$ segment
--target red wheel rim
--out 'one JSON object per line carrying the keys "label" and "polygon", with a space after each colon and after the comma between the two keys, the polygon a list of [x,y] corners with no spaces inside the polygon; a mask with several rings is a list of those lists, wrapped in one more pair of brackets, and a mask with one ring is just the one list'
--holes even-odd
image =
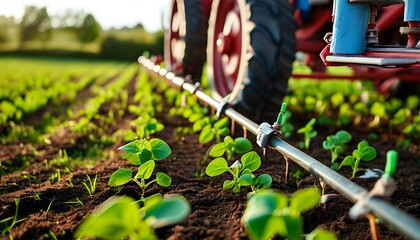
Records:
{"label": "red wheel rim", "polygon": [[166,35],[165,44],[165,61],[169,70],[174,71],[181,68],[182,64],[182,60],[184,56],[185,50],[185,42],[184,40],[186,32],[185,14],[183,1],[179,0],[173,0],[172,2],[170,18],[170,25]]}
{"label": "red wheel rim", "polygon": [[230,93],[234,96],[242,80],[246,63],[245,54],[245,37],[244,24],[245,26],[244,7],[242,1],[234,0],[220,0],[213,2],[209,25],[208,54],[208,63],[209,67],[208,71],[209,79],[209,83],[216,97],[223,97]]}

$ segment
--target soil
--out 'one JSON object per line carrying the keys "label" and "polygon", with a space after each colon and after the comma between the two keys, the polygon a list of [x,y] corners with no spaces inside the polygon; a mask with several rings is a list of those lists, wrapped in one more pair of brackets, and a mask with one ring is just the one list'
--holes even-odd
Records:
{"label": "soil", "polygon": [[[103,202],[114,195],[125,195],[138,198],[140,193],[134,184],[130,184],[119,192],[114,188],[107,185],[110,175],[117,169],[123,167],[136,169],[121,158],[121,153],[115,150],[125,142],[121,139],[105,150],[102,158],[89,168],[77,166],[72,167],[71,173],[62,172],[61,181],[53,183],[51,175],[61,169],[55,166],[46,166],[46,159],[55,159],[60,149],[66,149],[69,154],[91,144],[88,136],[73,133],[69,128],[63,128],[50,138],[52,144],[40,144],[20,143],[0,145],[0,160],[5,167],[20,166],[17,171],[11,171],[0,177],[0,220],[15,215],[15,199],[20,198],[17,218],[23,220],[16,224],[11,231],[11,236],[15,239],[52,239],[54,234],[59,239],[73,239],[72,234],[83,219]],[[176,133],[177,126],[191,126],[186,120],[179,117],[172,117],[167,114],[169,106],[165,106],[165,110],[155,116],[165,125],[165,130],[153,135],[166,141],[172,149],[172,155],[167,159],[157,162],[157,171],[163,171],[172,177],[172,185],[167,188],[154,186],[147,190],[147,195],[159,192],[167,194],[182,194],[189,202],[192,210],[190,215],[183,223],[155,230],[159,239],[248,239],[243,225],[240,220],[246,205],[246,193],[238,194],[222,190],[222,182],[227,179],[227,175],[211,178],[204,176],[196,177],[197,173],[204,170],[206,166],[202,164],[203,156],[212,144],[198,144],[198,134],[181,136]],[[388,199],[392,204],[418,219],[420,218],[420,145],[411,144],[411,148],[404,150],[395,147],[397,140],[402,136],[386,131],[379,131],[377,140],[368,139],[369,132],[360,127],[345,127],[354,136],[350,146],[355,146],[361,139],[367,139],[377,149],[378,157],[368,165],[362,162],[362,167],[377,168],[384,169],[386,152],[390,149],[396,149],[399,153],[398,169],[395,175],[397,186],[395,193]],[[332,231],[341,239],[371,239],[368,221],[364,218],[350,220],[348,213],[353,204],[341,197],[323,206],[319,206],[303,214],[304,218],[304,227],[306,234],[318,226]],[[272,189],[289,195],[301,188],[319,185],[318,180],[306,172],[304,178],[298,182],[292,176],[285,182],[285,162],[282,156],[277,152],[270,150],[256,174],[267,173],[273,177]],[[328,135],[335,133],[340,128],[332,127],[317,127],[319,135],[311,142],[311,148],[306,153],[329,166],[330,154],[322,149],[322,141]],[[393,231],[387,225],[380,223],[379,228],[383,239],[405,239],[403,235]],[[86,174],[92,177],[98,174],[96,193],[91,197],[81,183],[87,180]],[[354,181],[366,189],[371,189],[377,179],[363,179],[355,178]],[[127,123],[133,116],[127,114],[111,126],[110,133]],[[292,122],[296,129],[302,126],[308,121],[308,117],[295,114]],[[296,135],[286,141],[296,146],[303,137]],[[351,177],[351,169],[343,169],[342,175]],[[291,172],[300,168],[297,164],[290,163]],[[254,150],[261,153],[261,149],[254,143]],[[249,136],[251,141],[255,142],[255,136]],[[78,198],[83,205],[74,203]],[[334,193],[332,189],[328,188],[327,193]],[[8,233],[3,239],[9,239]],[[70,178],[74,187],[70,186]],[[241,136],[238,131],[235,136]]]}

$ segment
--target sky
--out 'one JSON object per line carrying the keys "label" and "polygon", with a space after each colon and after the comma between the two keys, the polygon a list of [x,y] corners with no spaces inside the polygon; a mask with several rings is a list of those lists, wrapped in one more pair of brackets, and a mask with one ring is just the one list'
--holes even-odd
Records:
{"label": "sky", "polygon": [[163,13],[166,20],[169,10],[170,0],[0,0],[0,15],[13,16],[18,18],[22,17],[26,5],[31,5],[41,7],[47,7],[47,10],[50,16],[60,13],[64,13],[66,9],[71,9],[77,11],[82,10],[87,13],[92,13],[98,22],[101,24],[102,28],[106,30],[112,27],[119,28],[125,26],[131,27],[141,22],[148,31],[153,32],[161,29],[162,23],[162,15]]}

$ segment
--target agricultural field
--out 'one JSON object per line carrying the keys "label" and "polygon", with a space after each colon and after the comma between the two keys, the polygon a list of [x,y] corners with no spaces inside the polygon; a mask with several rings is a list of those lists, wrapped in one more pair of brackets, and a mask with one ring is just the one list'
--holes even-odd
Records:
{"label": "agricultural field", "polygon": [[[295,239],[317,237],[327,239],[371,239],[369,221],[365,218],[351,219],[348,213],[353,204],[340,196],[325,204],[320,204],[320,183],[316,178],[291,161],[286,179],[286,160],[277,152],[270,149],[264,157],[254,135],[248,134],[246,139],[239,125],[232,134],[229,118],[216,119],[213,110],[203,107],[195,97],[170,86],[161,80],[150,76],[135,62],[92,61],[2,56],[0,62],[0,234],[3,239],[69,239],[99,236],[105,239],[248,239],[271,236],[277,234],[284,238]],[[290,93],[284,100],[288,105],[281,126],[284,140],[367,189],[372,189],[381,173],[365,179],[367,170],[377,169],[384,170],[388,150],[398,151],[398,162],[395,174],[396,190],[387,200],[393,205],[420,220],[420,114],[420,95],[410,95],[403,98],[386,98],[378,94],[370,81],[318,81],[307,79],[289,81]],[[270,229],[260,229],[252,224],[262,220],[254,217],[262,202],[270,206],[270,200],[278,201],[272,211],[282,212],[283,228],[274,219]],[[404,235],[395,231],[380,220],[376,219],[382,239],[405,239]],[[295,64],[294,72],[308,71],[305,67]],[[328,186],[325,193],[335,193]]]}

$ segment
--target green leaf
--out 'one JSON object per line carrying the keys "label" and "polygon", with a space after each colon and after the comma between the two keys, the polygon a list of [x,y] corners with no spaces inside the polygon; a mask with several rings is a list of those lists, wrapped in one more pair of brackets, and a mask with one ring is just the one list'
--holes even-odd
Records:
{"label": "green leaf", "polygon": [[138,155],[137,153],[138,157],[138,158],[140,162],[139,164],[135,164],[133,163],[134,165],[138,165],[143,164],[147,162],[152,159],[152,152],[147,149],[143,149]]}
{"label": "green leaf", "polygon": [[348,132],[344,130],[341,130],[339,131],[335,134],[339,140],[341,144],[342,143],[346,143],[349,142],[352,138],[351,134]]}
{"label": "green leaf", "polygon": [[125,152],[122,156],[123,159],[125,159],[132,164],[137,166],[141,164],[140,157],[139,159],[139,154],[137,153]]}
{"label": "green leaf", "polygon": [[172,181],[171,177],[170,177],[166,174],[162,172],[158,172],[156,175],[157,184],[164,187],[168,187],[170,186]]}
{"label": "green leaf", "polygon": [[375,158],[376,158],[377,153],[375,149],[373,147],[369,146],[364,148],[361,151],[361,160],[366,161],[370,161],[374,159]]}
{"label": "green leaf", "polygon": [[346,156],[340,165],[338,169],[341,169],[342,166],[349,166],[353,169],[355,164],[355,160],[353,156]]}
{"label": "green leaf", "polygon": [[318,227],[315,229],[310,233],[306,235],[306,240],[335,240],[337,239],[336,235],[332,232],[325,230],[321,228]]}
{"label": "green leaf", "polygon": [[208,176],[212,177],[217,176],[225,172],[231,170],[229,169],[227,161],[223,158],[219,157],[211,161],[207,167],[205,171]]}
{"label": "green leaf", "polygon": [[205,144],[209,142],[214,139],[215,134],[214,133],[211,126],[210,125],[206,125],[202,130],[199,136],[199,141],[201,144]]}
{"label": "green leaf", "polygon": [[300,216],[286,215],[284,216],[283,216],[286,228],[286,232],[282,234],[282,233],[280,234],[291,240],[300,240],[302,237],[303,232],[302,231],[302,219]]}
{"label": "green leaf", "polygon": [[252,145],[251,141],[246,138],[242,137],[237,137],[234,142],[235,152],[241,154],[241,153],[245,153],[252,150]]}
{"label": "green leaf", "polygon": [[154,194],[145,198],[144,197],[143,203],[144,201],[144,205],[151,205],[162,200],[163,199],[163,195],[161,193],[158,193]]}
{"label": "green leaf", "polygon": [[223,184],[223,189],[232,189],[235,185],[235,181],[231,180],[225,180]]}
{"label": "green leaf", "polygon": [[239,184],[242,186],[249,186],[253,184],[253,178],[251,174],[247,173],[248,174],[243,174],[238,180]]}
{"label": "green leaf", "polygon": [[167,157],[171,154],[171,149],[168,144],[164,141],[160,139],[156,138],[155,138],[148,141],[147,145],[152,153],[153,159],[155,160],[159,160],[163,159]]}
{"label": "green leaf", "polygon": [[126,151],[132,153],[136,153],[140,150],[139,149],[138,145],[140,141],[139,140],[135,140],[131,142],[118,148],[118,150],[121,150]]}
{"label": "green leaf", "polygon": [[307,189],[300,190],[294,193],[291,199],[290,206],[291,211],[293,211],[296,215],[296,216],[303,212],[311,209],[320,203],[321,196],[319,190],[316,188],[305,188]]}
{"label": "green leaf", "polygon": [[137,179],[149,179],[151,176],[155,168],[155,161],[151,160],[143,164],[138,168],[138,171],[135,177]]}
{"label": "green leaf", "polygon": [[230,144],[234,144],[234,141],[232,137],[230,136],[226,136],[224,139],[224,144],[225,142],[226,146],[229,146]]}
{"label": "green leaf", "polygon": [[244,154],[241,158],[242,165],[242,169],[248,169],[252,172],[256,170],[260,167],[261,163],[261,160],[259,155],[254,151]]}
{"label": "green leaf", "polygon": [[225,128],[217,129],[216,130],[218,134],[218,135],[222,136],[226,136],[230,134],[230,129],[227,127],[223,127]]}
{"label": "green leaf", "polygon": [[135,232],[139,227],[141,223],[138,215],[139,207],[135,200],[129,197],[112,197],[101,205],[99,208],[89,215],[83,221],[74,234],[76,238],[89,238],[87,237],[106,239],[123,239],[130,233]]}
{"label": "green leaf", "polygon": [[332,142],[328,141],[323,141],[323,148],[327,150],[334,148],[334,144]]}
{"label": "green leaf", "polygon": [[227,127],[229,123],[229,118],[227,117],[225,117],[215,122],[214,125],[213,125],[216,130],[221,130],[223,128]]}
{"label": "green leaf", "polygon": [[317,131],[313,130],[308,133],[309,137],[314,138],[316,135],[317,137],[318,132],[317,134]]}
{"label": "green leaf", "polygon": [[262,175],[258,176],[257,180],[258,184],[261,184],[262,186],[262,188],[266,189],[270,187],[272,183],[272,177],[268,174],[260,174]]}
{"label": "green leaf", "polygon": [[218,143],[211,148],[209,155],[213,157],[219,157],[223,155],[225,153],[226,149],[226,144],[223,142],[219,142],[221,143]]}
{"label": "green leaf", "polygon": [[118,186],[123,185],[131,181],[132,177],[132,171],[129,169],[122,168],[117,170],[111,175],[111,176],[108,182],[108,185],[114,186]]}
{"label": "green leaf", "polygon": [[247,206],[241,219],[241,222],[247,227],[248,233],[256,239],[268,239],[274,235],[277,231],[275,229],[281,228],[285,229],[285,224],[281,222],[281,218],[273,218],[273,213],[278,210],[285,209],[288,205],[288,196],[268,190],[264,190],[266,191],[261,191],[251,196],[251,197],[248,201]]}
{"label": "green leaf", "polygon": [[159,202],[155,202],[150,205],[145,205],[145,220],[154,228],[158,228],[174,224],[184,220],[190,213],[191,209],[189,204],[183,197],[176,195],[173,196],[167,195]]}

